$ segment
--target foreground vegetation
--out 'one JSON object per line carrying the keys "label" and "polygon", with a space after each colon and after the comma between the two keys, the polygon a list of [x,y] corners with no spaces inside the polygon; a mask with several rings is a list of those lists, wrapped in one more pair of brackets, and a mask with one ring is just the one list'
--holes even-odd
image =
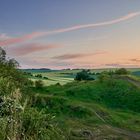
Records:
{"label": "foreground vegetation", "polygon": [[39,109],[35,107],[32,107],[32,103],[30,97],[30,89],[32,86],[32,81],[28,80],[24,74],[19,70],[17,69],[18,67],[18,63],[13,59],[7,59],[6,56],[6,52],[2,49],[0,47],[0,139],[3,140],[47,140],[54,139],[54,140],[59,138],[63,140],[65,136],[61,134],[61,132],[55,123],[52,121],[54,117],[51,115],[46,113],[44,109]]}
{"label": "foreground vegetation", "polygon": [[[7,59],[5,51],[0,48],[0,140],[56,140],[54,139],[62,140],[101,140],[105,139],[110,140],[140,140],[140,89],[139,87],[140,83],[139,78],[132,75],[124,69],[109,71],[84,71],[77,70],[49,71],[48,73],[39,71],[35,72],[29,71],[22,71],[18,69],[18,63],[13,59]],[[52,85],[48,86],[46,83],[53,79],[57,79]],[[69,78],[72,80],[67,80],[63,83],[61,78]]]}

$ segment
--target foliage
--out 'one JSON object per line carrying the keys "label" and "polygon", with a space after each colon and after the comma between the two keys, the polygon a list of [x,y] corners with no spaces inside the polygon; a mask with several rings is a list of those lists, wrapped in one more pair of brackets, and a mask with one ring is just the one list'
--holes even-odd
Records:
{"label": "foliage", "polygon": [[84,80],[93,80],[95,79],[91,77],[90,74],[90,70],[82,70],[82,71],[77,73],[75,79],[75,80],[79,81]]}
{"label": "foliage", "polygon": [[35,77],[42,78],[42,75],[41,74],[37,74],[36,76],[35,74]]}
{"label": "foliage", "polygon": [[10,84],[15,84],[13,85],[17,87],[15,88],[20,88],[21,90],[27,88],[30,82],[31,85],[31,81],[27,79],[23,72],[22,71],[18,69],[19,65],[17,61],[14,59],[7,59],[5,49],[4,51],[1,47],[0,49],[0,78],[7,79],[5,80],[9,81],[7,85],[8,86]]}
{"label": "foliage", "polygon": [[[95,138],[104,139],[104,138],[113,139],[134,139],[130,137],[125,138],[125,136],[121,136],[113,130],[115,127],[119,127],[120,131],[125,131],[129,130],[130,132],[135,131],[140,132],[140,112],[139,107],[140,93],[139,95],[140,90],[132,84],[127,81],[123,80],[106,75],[102,82],[97,81],[83,81],[79,82],[75,81],[74,82],[59,86],[54,85],[46,87],[44,87],[40,90],[33,88],[34,95],[32,100],[33,106],[39,109],[45,108],[48,113],[53,113],[57,117],[55,118],[58,123],[58,126],[63,130],[70,140],[88,139],[88,135],[83,134],[85,131],[91,135],[93,134]],[[112,138],[108,138],[110,133],[112,136],[112,132],[114,137]],[[104,127],[105,125],[109,125],[111,129]]]}
{"label": "foliage", "polygon": [[115,71],[115,74],[122,75],[126,75],[130,73],[126,70],[128,69],[122,68],[118,69]]}
{"label": "foliage", "polygon": [[33,76],[31,72],[29,72],[23,71],[24,75],[31,77]]}
{"label": "foliage", "polygon": [[63,140],[65,136],[61,135],[62,133],[55,124],[53,126],[53,122],[54,116],[50,115],[51,114],[46,114],[46,112],[42,110],[43,111],[38,111],[37,109],[33,108],[28,108],[30,109],[26,109],[26,110],[22,115],[22,129],[21,127],[22,135],[22,139],[29,140],[48,140],[53,139],[55,140],[61,138]]}
{"label": "foliage", "polygon": [[[26,74],[25,76],[21,71],[17,69],[18,67],[17,62],[13,59],[7,59],[6,57],[6,53],[1,47],[0,49],[0,139],[3,140],[49,140],[54,139],[52,140],[59,139],[59,138],[63,140],[64,138],[63,134],[62,133],[58,128],[54,122],[53,124],[53,119],[54,117],[52,115],[48,114],[42,110],[38,110],[34,108],[29,105],[30,99],[31,98],[27,95],[23,94],[23,92],[28,92],[29,94],[30,89],[33,84],[31,81],[26,78]],[[39,81],[36,86],[38,87],[42,87],[42,82]]]}
{"label": "foliage", "polygon": [[98,77],[98,79],[100,82],[101,83],[105,80],[109,78],[109,75],[105,73],[101,73]]}
{"label": "foliage", "polygon": [[35,82],[35,87],[38,88],[42,88],[44,84],[42,80],[38,80],[36,81]]}

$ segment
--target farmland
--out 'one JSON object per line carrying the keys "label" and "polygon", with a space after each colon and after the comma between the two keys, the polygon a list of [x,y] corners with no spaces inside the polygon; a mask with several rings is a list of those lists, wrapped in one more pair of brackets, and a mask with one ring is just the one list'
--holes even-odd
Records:
{"label": "farmland", "polygon": [[[29,70],[25,70],[23,71],[32,73],[33,76],[29,76],[30,79],[34,81],[40,79],[40,78],[35,77],[35,75],[40,74],[44,77],[46,77],[49,79],[45,79],[41,78],[41,79],[44,83],[46,86],[53,85],[58,83],[62,85],[64,85],[65,84],[73,81],[75,77],[77,72],[81,71],[80,69],[78,70],[68,70],[70,69],[66,70],[45,70],[37,69],[31,70],[33,69],[27,69]],[[113,71],[117,69],[114,68],[112,69],[93,69],[92,68],[91,73],[95,73],[94,74],[93,76],[96,80],[98,73],[100,73],[104,71]],[[139,78],[140,74],[140,69],[138,68],[132,68],[130,69],[129,67],[128,71],[130,71],[131,75],[134,76],[136,77],[134,78]]]}

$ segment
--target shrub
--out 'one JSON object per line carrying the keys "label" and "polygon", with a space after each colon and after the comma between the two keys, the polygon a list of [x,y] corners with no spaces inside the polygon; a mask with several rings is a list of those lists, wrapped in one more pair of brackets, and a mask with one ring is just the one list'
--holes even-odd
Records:
{"label": "shrub", "polygon": [[36,81],[35,82],[35,87],[38,88],[42,88],[44,85],[42,80],[38,80]]}
{"label": "shrub", "polygon": [[37,75],[34,76],[38,78],[43,78],[41,74],[37,74]]}
{"label": "shrub", "polygon": [[21,140],[49,140],[53,139],[54,140],[59,139],[59,138],[63,140],[64,138],[63,134],[62,133],[58,128],[57,125],[53,124],[53,122],[54,116],[49,115],[51,114],[46,114],[45,110],[39,111],[37,109],[33,108],[28,108],[30,109],[26,109],[26,110],[22,115],[21,122],[22,120],[22,127],[21,131],[23,135],[22,134]]}
{"label": "shrub", "polygon": [[[54,116],[52,116],[48,114],[43,110],[39,110],[30,106],[28,106],[30,97],[28,95],[24,96],[23,92],[27,87],[31,87],[32,85],[32,81],[28,80],[24,73],[17,69],[17,62],[13,59],[7,60],[6,57],[6,53],[1,47],[0,50],[0,140],[54,140],[59,139],[63,140],[65,138],[64,137],[61,131],[57,128],[56,124],[53,120]],[[39,88],[43,87],[43,81],[39,80],[35,82],[35,87]],[[29,89],[28,92],[29,94]]]}
{"label": "shrub", "polygon": [[126,75],[130,72],[126,71],[128,70],[124,68],[119,68],[121,69],[117,69],[115,72],[115,74],[122,75]]}
{"label": "shrub", "polygon": [[90,74],[90,70],[82,70],[82,71],[77,73],[75,79],[76,80],[80,81],[83,80],[93,80],[95,79],[91,77]]}
{"label": "shrub", "polygon": [[48,79],[48,77],[43,77],[44,79]]}

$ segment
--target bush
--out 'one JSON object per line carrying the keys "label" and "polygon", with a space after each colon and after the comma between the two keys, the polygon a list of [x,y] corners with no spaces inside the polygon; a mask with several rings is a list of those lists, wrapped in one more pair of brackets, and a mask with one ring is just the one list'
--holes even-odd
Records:
{"label": "bush", "polygon": [[90,74],[90,70],[82,70],[82,71],[77,73],[75,79],[76,80],[80,81],[83,80],[93,80],[95,79],[91,77]]}
{"label": "bush", "polygon": [[[61,139],[61,140],[65,139],[61,130],[57,128],[56,124],[53,120],[54,116],[51,115],[46,113],[42,108],[41,110],[34,108],[29,105],[30,101],[29,102],[30,97],[27,95],[23,94],[24,92],[22,91],[29,91],[26,93],[30,93],[29,92],[30,87],[32,87],[32,81],[27,79],[26,73],[22,72],[22,71],[17,69],[17,65],[18,63],[13,59],[6,59],[6,53],[1,47],[0,49],[0,140],[56,140]],[[39,88],[43,87],[43,81],[39,80],[35,82],[35,87]],[[29,72],[28,75],[30,75]]]}
{"label": "bush", "polygon": [[41,74],[37,74],[36,76],[35,74],[35,77],[42,78],[42,75]]}
{"label": "bush", "polygon": [[43,77],[44,79],[48,79],[48,77]]}
{"label": "bush", "polygon": [[115,72],[115,74],[122,75],[126,75],[130,72],[126,71],[128,70],[124,68],[119,68],[121,69],[117,69]]}
{"label": "bush", "polygon": [[52,140],[50,139],[54,140],[59,139],[59,138],[63,140],[64,139],[64,135],[62,134],[61,130],[58,129],[57,125],[53,124],[53,122],[54,116],[49,115],[51,114],[46,114],[45,110],[38,111],[37,109],[33,108],[28,108],[30,109],[26,109],[26,110],[22,115],[21,122],[22,120],[22,130],[21,128],[22,135],[21,140]]}
{"label": "bush", "polygon": [[35,87],[38,88],[42,88],[44,85],[42,80],[38,80],[36,81],[35,82]]}

